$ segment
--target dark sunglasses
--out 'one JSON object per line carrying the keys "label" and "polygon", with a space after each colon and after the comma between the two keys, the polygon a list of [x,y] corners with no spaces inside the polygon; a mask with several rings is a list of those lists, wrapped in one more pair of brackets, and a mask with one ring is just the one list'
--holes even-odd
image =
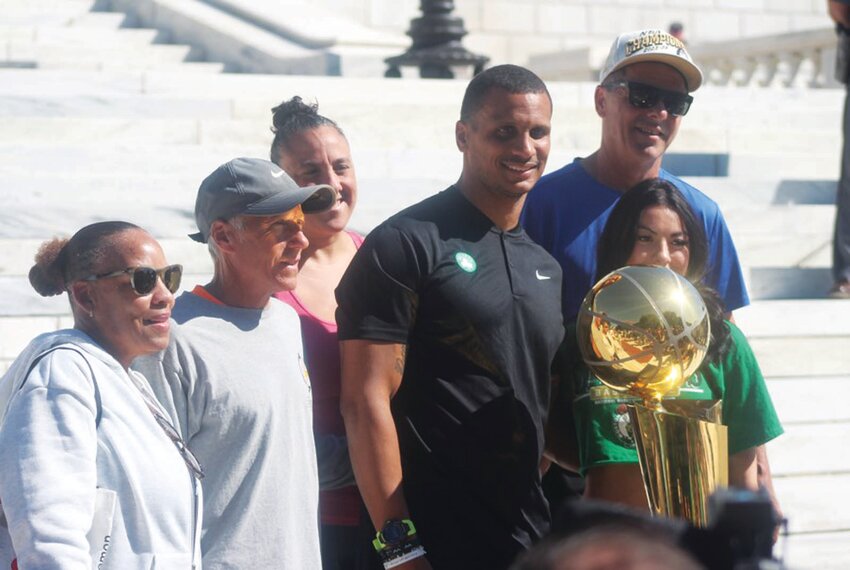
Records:
{"label": "dark sunglasses", "polygon": [[93,281],[110,278],[126,274],[130,274],[130,283],[133,289],[138,295],[143,296],[152,292],[156,285],[157,278],[159,277],[168,290],[172,293],[176,292],[180,285],[183,269],[181,264],[175,264],[158,269],[142,266],[129,268],[101,274],[92,275],[81,279],[83,281]]}
{"label": "dark sunglasses", "polygon": [[669,114],[676,116],[684,116],[688,111],[693,101],[693,97],[687,94],[658,88],[650,85],[632,81],[623,81],[607,84],[608,88],[623,87],[627,89],[629,102],[633,107],[643,109],[653,108],[661,101]]}

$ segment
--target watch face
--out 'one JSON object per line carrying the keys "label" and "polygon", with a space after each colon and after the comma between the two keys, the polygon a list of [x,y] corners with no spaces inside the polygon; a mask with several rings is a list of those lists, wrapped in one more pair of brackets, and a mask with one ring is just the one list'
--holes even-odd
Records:
{"label": "watch face", "polygon": [[406,524],[403,521],[396,520],[392,521],[388,521],[383,527],[381,532],[383,540],[386,544],[395,544],[403,540],[407,536],[408,528]]}

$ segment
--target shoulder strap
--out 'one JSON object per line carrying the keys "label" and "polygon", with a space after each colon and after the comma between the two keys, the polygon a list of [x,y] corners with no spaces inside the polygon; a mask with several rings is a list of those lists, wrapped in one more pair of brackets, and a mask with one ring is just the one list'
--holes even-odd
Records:
{"label": "shoulder strap", "polygon": [[99,427],[102,415],[102,411],[101,396],[96,378],[92,367],[84,353],[78,349],[67,345],[61,345],[49,349],[38,355],[32,362],[29,368],[24,376],[24,380],[18,388],[21,389],[32,371],[39,362],[47,355],[54,351],[62,349],[74,351],[81,355],[89,368],[94,386],[94,392],[96,407],[96,427]]}

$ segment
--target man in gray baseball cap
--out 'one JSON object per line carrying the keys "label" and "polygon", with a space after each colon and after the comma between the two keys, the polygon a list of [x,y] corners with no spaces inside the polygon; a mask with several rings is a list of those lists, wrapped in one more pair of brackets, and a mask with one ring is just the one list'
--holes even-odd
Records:
{"label": "man in gray baseball cap", "polygon": [[292,308],[272,297],[274,292],[295,289],[301,251],[309,244],[302,231],[305,212],[319,212],[332,206],[338,197],[330,185],[299,187],[279,167],[263,159],[237,158],[217,168],[200,184],[194,214],[200,230],[191,238],[208,244],[215,265],[211,282],[181,295],[175,302],[171,340],[167,350],[155,357],[137,360],[133,365],[145,374],[161,402],[180,428],[185,441],[205,468],[202,541],[203,565],[213,568],[321,568],[318,529],[318,480],[312,428],[311,388],[303,356],[299,319]]}

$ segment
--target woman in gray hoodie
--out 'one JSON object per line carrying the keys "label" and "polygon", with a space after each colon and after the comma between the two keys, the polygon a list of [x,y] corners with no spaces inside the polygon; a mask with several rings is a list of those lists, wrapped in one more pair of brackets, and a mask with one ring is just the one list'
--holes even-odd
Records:
{"label": "woman in gray hoodie", "polygon": [[30,274],[31,285],[44,296],[68,293],[74,318],[74,328],[36,336],[0,381],[0,567],[68,569],[111,568],[126,570],[157,568],[187,569],[200,567],[197,530],[201,469],[151,394],[144,377],[127,369],[134,357],[163,350],[169,339],[169,318],[183,269],[178,265],[167,265],[160,245],[143,229],[125,222],[100,222],[84,227],[69,240],[56,239],[43,243]]}

